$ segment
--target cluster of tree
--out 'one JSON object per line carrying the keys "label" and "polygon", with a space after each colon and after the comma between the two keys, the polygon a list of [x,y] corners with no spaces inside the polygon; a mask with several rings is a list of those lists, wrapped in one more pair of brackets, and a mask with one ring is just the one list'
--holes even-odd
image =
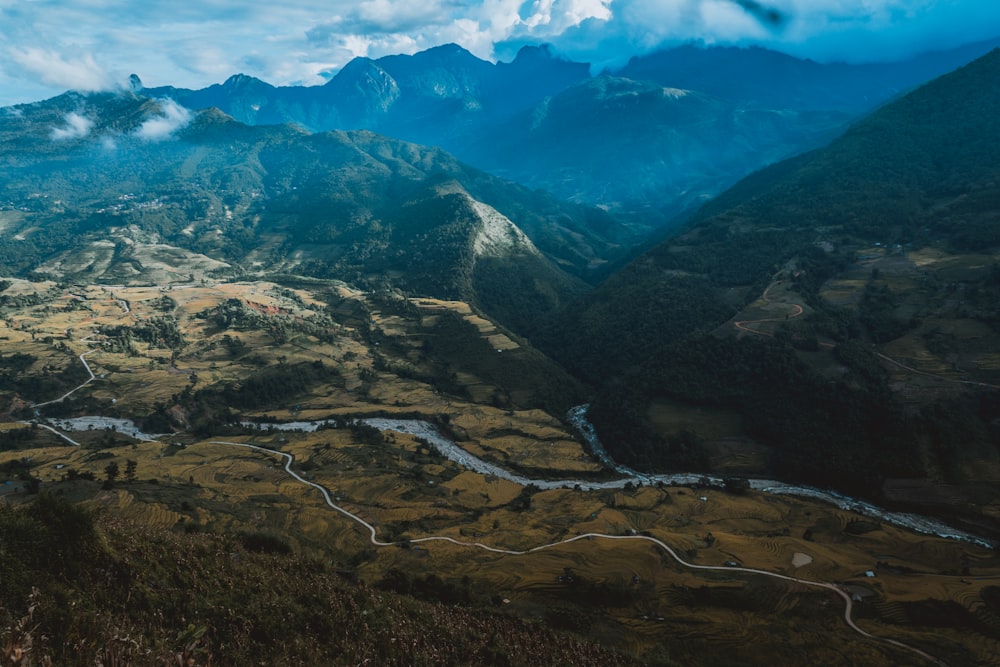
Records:
{"label": "cluster of tree", "polygon": [[179,350],[183,348],[186,342],[175,317],[167,315],[149,317],[133,325],[117,325],[100,327],[99,332],[107,338],[110,350],[133,354],[137,353],[134,346],[135,341],[145,343],[152,347],[164,348],[174,350]]}
{"label": "cluster of tree", "polygon": [[262,328],[266,320],[265,316],[247,306],[243,300],[236,298],[229,298],[218,305],[195,314],[197,318],[209,320],[222,330],[256,330]]}
{"label": "cluster of tree", "polygon": [[470,579],[464,576],[459,583],[446,581],[433,573],[422,576],[409,574],[397,568],[391,568],[376,585],[380,589],[408,595],[424,601],[441,603],[451,605],[469,605],[476,601],[481,601],[487,597],[480,592],[474,591]]}
{"label": "cluster of tree", "polygon": [[[250,331],[265,330],[277,345],[287,342],[294,332],[314,337],[323,342],[334,342],[342,329],[327,313],[316,313],[306,317],[294,317],[282,314],[272,315],[264,315],[237,298],[229,298],[216,306],[197,313],[196,317],[211,321],[221,330]],[[233,344],[230,338],[227,347]],[[239,356],[231,349],[234,356]]]}
{"label": "cluster of tree", "polygon": [[[0,294],[0,308],[8,308],[15,309],[28,307],[40,304],[44,302],[44,296],[34,293],[22,294],[16,295]],[[0,255],[2,255],[3,241],[4,240],[0,239]]]}
{"label": "cluster of tree", "polygon": [[343,380],[336,368],[328,366],[318,361],[287,364],[277,364],[256,370],[246,377],[238,381],[227,382],[178,397],[179,401],[193,407],[202,404],[243,409],[255,409],[274,406],[286,406],[314,386],[321,384],[340,384]]}
{"label": "cluster of tree", "polygon": [[37,361],[37,356],[19,352],[15,352],[8,355],[0,354],[0,369],[14,373],[23,373]]}
{"label": "cluster of tree", "polygon": [[863,324],[875,343],[885,343],[898,338],[917,326],[920,322],[913,318],[902,319],[895,313],[899,305],[899,298],[886,285],[875,285],[870,283],[866,286],[859,305],[858,319]]}
{"label": "cluster of tree", "polygon": [[915,437],[919,425],[905,415],[890,393],[885,373],[878,360],[864,344],[848,342],[837,347],[836,354],[848,373],[834,380],[816,374],[797,357],[792,347],[773,340],[703,337],[668,346],[633,373],[601,392],[591,407],[591,417],[599,426],[607,447],[616,458],[640,466],[674,470],[703,467],[707,462],[697,434],[682,432],[663,434],[653,428],[645,415],[651,397],[666,397],[686,403],[719,406],[738,411],[747,434],[774,448],[773,470],[787,478],[869,495],[879,488],[878,481],[887,476],[908,476],[923,473]]}
{"label": "cluster of tree", "polygon": [[25,398],[37,402],[43,402],[57,397],[89,379],[86,369],[74,358],[67,359],[66,365],[62,367],[47,365],[42,373],[26,373],[35,360],[32,355],[15,353],[0,359],[0,390],[12,391]]}

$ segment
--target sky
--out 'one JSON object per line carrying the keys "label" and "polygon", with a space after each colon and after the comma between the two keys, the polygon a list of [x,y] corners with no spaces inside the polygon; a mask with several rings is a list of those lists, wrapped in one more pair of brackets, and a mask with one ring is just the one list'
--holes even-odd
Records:
{"label": "sky", "polygon": [[816,60],[858,62],[901,59],[924,51],[942,49],[1000,35],[1000,0],[469,0],[194,0],[0,0],[0,106],[46,99],[69,89],[94,91],[123,86],[133,72],[148,86],[172,85],[195,89],[223,81],[236,72],[252,75],[276,85],[321,85],[353,57],[411,53],[454,41],[483,59],[509,61],[522,45],[548,43],[563,57],[591,63],[595,71],[624,64],[629,57],[696,39],[707,44],[760,45]]}

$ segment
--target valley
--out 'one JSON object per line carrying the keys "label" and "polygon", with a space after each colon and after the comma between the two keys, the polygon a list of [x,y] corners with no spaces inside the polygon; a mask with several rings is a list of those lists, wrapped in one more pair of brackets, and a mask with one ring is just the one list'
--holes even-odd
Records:
{"label": "valley", "polygon": [[[641,54],[598,70],[543,46],[519,46],[512,62],[488,62],[453,43],[406,55],[353,58],[321,86],[274,86],[244,74],[204,89],[102,85],[0,110],[0,661],[17,665],[687,665],[836,664],[991,665],[1000,653],[1000,378],[1000,50],[989,40],[889,63],[822,63],[760,48],[691,43]],[[756,3],[727,3],[757,22]]]}
{"label": "valley", "polygon": [[[291,287],[272,282],[221,283],[207,280],[163,287],[62,285],[11,280],[5,291],[3,368],[19,363],[24,396],[8,404],[0,464],[54,492],[133,524],[166,530],[228,534],[262,532],[286,543],[293,552],[336,564],[372,584],[413,591],[417,582],[433,577],[467,594],[472,604],[498,604],[505,615],[543,617],[557,628],[570,617],[609,647],[652,661],[657,654],[684,663],[712,663],[739,645],[749,661],[776,653],[795,663],[834,651],[871,664],[980,662],[998,648],[990,624],[992,590],[1000,584],[1000,561],[988,547],[918,534],[829,503],[733,487],[691,476],[664,481],[648,476],[625,478],[601,464],[557,407],[542,408],[517,365],[539,362],[538,353],[461,302],[374,296],[335,282]],[[975,620],[970,627],[941,628],[920,614],[927,605],[944,605]],[[431,345],[443,319],[454,319],[447,374]],[[260,370],[278,368],[307,376],[300,382]],[[104,420],[61,420],[80,413],[105,416]],[[52,425],[76,446],[49,430],[17,420]],[[796,580],[834,586],[837,595]],[[211,402],[219,394],[227,396],[226,409]],[[37,375],[50,381],[35,387],[27,379]],[[323,334],[309,328],[324,317]]]}

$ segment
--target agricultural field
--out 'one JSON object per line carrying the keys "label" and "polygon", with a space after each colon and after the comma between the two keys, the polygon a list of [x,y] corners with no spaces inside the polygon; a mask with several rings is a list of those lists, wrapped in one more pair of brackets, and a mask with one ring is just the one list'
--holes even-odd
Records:
{"label": "agricultural field", "polygon": [[[563,418],[580,390],[548,367],[541,354],[464,303],[366,294],[338,284],[221,283],[183,284],[163,288],[8,282],[2,309],[0,491],[5,502],[18,502],[32,493],[31,484],[137,526],[189,532],[261,535],[371,584],[436,601],[486,606],[563,631],[577,632],[653,664],[849,663],[874,665],[925,664],[914,651],[863,637],[844,622],[844,601],[830,590],[767,574],[835,585],[853,597],[853,619],[866,632],[917,648],[950,664],[987,664],[1000,650],[1000,555],[986,547],[915,533],[820,502],[737,489],[648,485],[585,491],[575,483],[613,479]],[[476,472],[449,459],[424,438],[352,421],[368,417],[422,418],[474,456],[534,480],[567,480],[547,490]],[[651,408],[663,423],[716,422],[732,468],[750,470],[761,454],[731,440],[739,425],[732,416],[685,411],[681,404],[662,402]],[[104,417],[83,430],[61,431],[62,420],[85,415]],[[311,433],[268,428],[269,422],[327,423]],[[700,571],[676,561],[659,543],[667,545],[689,564],[719,568]],[[278,451],[293,457],[290,476]]]}

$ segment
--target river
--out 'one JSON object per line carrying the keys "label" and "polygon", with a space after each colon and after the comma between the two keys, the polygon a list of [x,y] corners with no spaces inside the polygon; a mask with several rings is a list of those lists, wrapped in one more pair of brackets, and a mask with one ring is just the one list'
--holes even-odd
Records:
{"label": "river", "polygon": [[[619,489],[629,485],[654,485],[723,487],[724,478],[699,473],[645,474],[614,461],[603,446],[593,426],[586,417],[588,405],[581,405],[571,409],[566,417],[586,442],[591,452],[607,467],[621,476],[617,479],[600,482],[572,479],[538,479],[526,477],[474,456],[446,437],[432,424],[423,420],[378,418],[367,418],[359,421],[383,431],[396,431],[422,438],[435,447],[443,456],[465,468],[483,474],[505,479],[524,486],[533,485],[541,489],[576,488],[583,490]],[[831,491],[766,479],[748,479],[750,488],[763,493],[779,495],[790,495],[818,500],[894,525],[920,533],[967,542],[988,548],[997,546],[992,541],[957,529],[935,519],[915,514],[889,511],[870,503]],[[51,419],[53,426],[70,431],[111,428],[140,440],[154,441],[161,436],[142,433],[130,420],[99,417],[80,417],[72,419]],[[266,430],[310,432],[336,426],[332,421],[310,421],[275,423],[260,423],[244,421],[241,426]]]}
{"label": "river", "polygon": [[[577,488],[585,490],[619,489],[629,484],[687,486],[707,485],[715,487],[723,487],[724,478],[696,473],[644,474],[614,461],[603,446],[593,426],[586,417],[588,404],[570,409],[567,419],[579,432],[592,452],[605,466],[622,476],[618,479],[601,482],[571,479],[531,479],[474,456],[446,437],[431,423],[420,420],[406,420],[383,418],[368,418],[361,421],[381,430],[390,430],[410,434],[424,439],[435,446],[445,457],[466,468],[483,474],[496,476],[522,485],[531,484],[541,489],[564,488]],[[750,488],[763,493],[804,497],[822,501],[876,519],[920,533],[967,542],[992,549],[996,543],[984,538],[957,529],[935,519],[915,514],[889,511],[870,503],[831,491],[766,479],[749,479]],[[293,431],[316,431],[321,425],[332,426],[331,422],[290,422],[282,424],[256,424],[244,422],[246,426]]]}

